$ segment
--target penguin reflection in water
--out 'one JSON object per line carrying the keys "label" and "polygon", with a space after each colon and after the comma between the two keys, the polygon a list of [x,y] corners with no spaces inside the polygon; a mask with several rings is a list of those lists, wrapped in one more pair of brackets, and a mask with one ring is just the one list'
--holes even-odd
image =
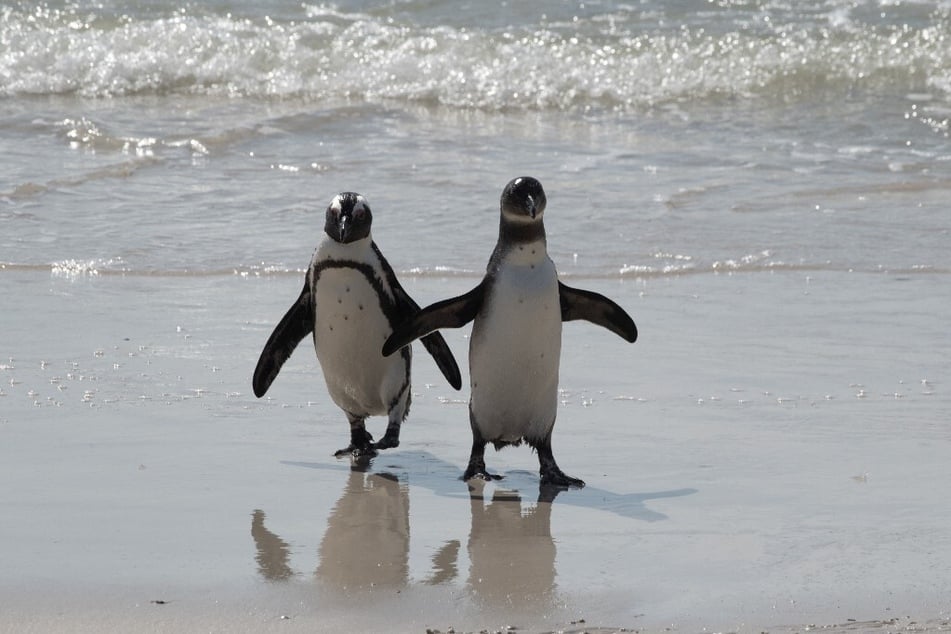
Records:
{"label": "penguin reflection in water", "polygon": [[[257,398],[264,395],[284,364],[301,340],[311,333],[329,393],[335,404],[345,412],[350,426],[351,444],[334,455],[373,456],[377,450],[399,446],[400,427],[409,412],[411,397],[410,383],[411,351],[405,347],[398,356],[383,358],[379,348],[398,324],[412,317],[420,308],[399,284],[394,272],[371,237],[372,212],[365,198],[358,193],[346,192],[335,196],[326,210],[324,236],[311,261],[300,296],[283,317],[265,344],[253,374],[253,389]],[[457,390],[462,386],[460,372],[450,349],[440,334],[434,333],[421,340],[448,382]],[[367,416],[388,414],[388,423],[384,436],[376,444],[364,425]]]}
{"label": "penguin reflection in water", "polygon": [[547,201],[541,183],[532,177],[519,177],[508,183],[502,192],[499,237],[482,282],[466,294],[430,305],[396,328],[383,347],[383,355],[391,355],[418,337],[425,336],[440,328],[459,327],[474,320],[469,351],[471,392],[469,408],[473,442],[469,463],[463,478],[499,479],[485,471],[484,452],[488,441],[498,449],[525,441],[536,450],[539,459],[541,484],[562,487],[584,487],[584,481],[562,473],[552,454],[551,437],[556,415],[562,322],[581,318],[606,328],[632,343],[638,338],[635,323],[619,305],[599,294],[562,285],[547,251],[543,217]]}
{"label": "penguin reflection in water", "polygon": [[[369,469],[369,457],[353,461],[342,493],[329,515],[326,528],[318,550],[318,563],[315,576],[330,588],[349,593],[360,589],[384,591],[406,587],[409,582],[410,527],[409,520],[409,485],[390,472],[372,473]],[[290,566],[293,546],[266,527],[266,512],[256,509],[252,515],[251,533],[256,549],[255,557],[260,575],[270,581],[285,581],[301,574]]]}

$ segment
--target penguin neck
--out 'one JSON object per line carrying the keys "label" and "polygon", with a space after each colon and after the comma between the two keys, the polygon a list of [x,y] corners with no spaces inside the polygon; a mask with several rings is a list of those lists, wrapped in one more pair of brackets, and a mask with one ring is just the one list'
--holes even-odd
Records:
{"label": "penguin neck", "polygon": [[500,221],[499,238],[499,244],[517,245],[537,242],[546,243],[546,236],[543,221],[539,220],[535,222],[519,222],[509,221],[503,216]]}
{"label": "penguin neck", "polygon": [[546,236],[542,221],[532,223],[508,222],[503,219],[500,225],[499,238],[486,270],[497,271],[503,266],[534,266],[548,259]]}
{"label": "penguin neck", "polygon": [[335,240],[330,236],[325,234],[318,248],[317,258],[321,259],[365,261],[368,257],[372,249],[372,238],[369,234],[365,237],[349,243],[342,243]]}

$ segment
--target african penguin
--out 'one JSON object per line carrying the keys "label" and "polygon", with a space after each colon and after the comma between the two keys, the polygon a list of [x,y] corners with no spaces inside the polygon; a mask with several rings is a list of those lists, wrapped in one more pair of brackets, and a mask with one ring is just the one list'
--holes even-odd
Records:
{"label": "african penguin", "polygon": [[487,473],[484,460],[485,445],[491,441],[497,449],[525,441],[537,451],[542,485],[584,487],[584,481],[563,474],[552,455],[551,436],[556,415],[562,322],[581,318],[606,328],[632,343],[638,338],[635,323],[620,306],[600,294],[568,287],[558,280],[556,268],[547,253],[543,217],[547,200],[540,182],[530,177],[519,177],[508,183],[502,193],[499,237],[482,282],[466,294],[430,305],[396,328],[383,347],[383,355],[391,355],[416,338],[446,327],[459,327],[474,320],[469,351],[471,393],[469,407],[473,444],[468,466],[463,477],[498,478]]}
{"label": "african penguin", "polygon": [[[400,285],[394,272],[371,237],[372,214],[366,199],[358,193],[344,192],[335,196],[326,210],[324,235],[311,261],[300,296],[278,324],[264,346],[253,375],[253,386],[256,397],[263,396],[299,342],[312,332],[317,356],[331,399],[347,416],[350,426],[351,444],[334,455],[376,455],[376,450],[399,446],[400,426],[408,414],[411,398],[410,384],[411,350],[405,347],[398,356],[384,357],[379,348],[397,325],[415,315],[419,307]],[[461,376],[453,355],[441,335],[435,333],[421,340],[455,390],[461,388]],[[364,425],[367,416],[388,414],[388,424],[384,436],[376,444]]]}

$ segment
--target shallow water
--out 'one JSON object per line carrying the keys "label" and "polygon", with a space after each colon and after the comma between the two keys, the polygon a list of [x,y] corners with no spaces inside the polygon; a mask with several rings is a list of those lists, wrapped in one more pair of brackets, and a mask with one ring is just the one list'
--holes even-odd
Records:
{"label": "shallow water", "polygon": [[[643,337],[632,347],[585,323],[566,325],[559,416],[553,443],[563,469],[589,483],[585,489],[556,494],[539,489],[536,458],[524,447],[486,454],[489,468],[506,476],[501,483],[472,488],[459,479],[470,449],[464,394],[450,390],[422,349],[417,350],[413,410],[398,447],[361,466],[330,456],[347,438],[346,420],[327,398],[311,352],[301,347],[262,401],[252,398],[249,382],[256,354],[298,282],[292,278],[122,276],[64,279],[36,271],[7,271],[4,280],[21,301],[7,311],[12,354],[3,365],[3,504],[9,511],[2,530],[7,544],[0,590],[14,603],[13,623],[50,623],[51,613],[88,625],[151,621],[168,630],[212,621],[248,632],[274,626],[286,615],[303,628],[315,623],[367,631],[386,626],[406,630],[516,626],[533,631],[568,629],[581,618],[591,627],[753,630],[806,623],[839,624],[908,615],[938,631],[947,616],[950,578],[943,563],[951,545],[941,483],[947,476],[947,346],[942,308],[951,298],[939,275],[896,276],[879,273],[782,271],[691,275],[651,281],[586,280],[584,285],[609,293],[637,317]],[[422,302],[464,291],[468,278],[418,278],[409,291]],[[467,328],[446,337],[458,358],[464,359]],[[382,434],[384,420],[374,419],[369,430]]]}
{"label": "shallow water", "polygon": [[[949,5],[945,3],[761,3],[546,3],[540,13],[521,6],[398,2],[389,5],[269,3],[266,16],[253,4],[19,3],[0,9],[0,462],[3,544],[0,591],[17,608],[3,619],[62,630],[110,617],[116,629],[148,620],[167,630],[225,624],[248,631],[320,623],[365,630],[519,626],[537,631],[601,627],[741,629],[886,620],[899,613],[939,630],[949,611],[951,532],[941,483],[946,481],[951,343],[946,324],[950,300]],[[297,293],[333,193],[355,189],[374,207],[374,236],[414,299],[424,304],[469,290],[478,280],[495,240],[499,192],[510,177],[534,174],[546,186],[549,250],[563,277],[613,297],[633,314],[642,336],[633,347],[588,324],[566,324],[555,448],[561,467],[590,485],[549,499],[537,488],[536,459],[525,447],[486,455],[505,481],[472,491],[458,479],[468,454],[467,393],[451,391],[420,347],[414,363],[414,406],[400,446],[358,470],[329,456],[347,438],[343,416],[328,400],[312,352],[302,345],[263,401],[252,398],[249,376],[264,340]],[[465,374],[468,328],[446,334]],[[379,544],[375,568],[367,562],[366,542]]]}
{"label": "shallow water", "polygon": [[[493,242],[498,193],[511,176],[532,173],[549,189],[551,249],[564,274],[637,277],[715,268],[948,269],[946,206],[951,174],[948,139],[951,7],[941,2],[855,6],[833,2],[801,3],[794,9],[768,0],[747,5],[709,3],[702,12],[687,4],[547,3],[539,9],[400,3],[377,9],[354,3],[331,5],[270,4],[266,16],[257,5],[231,2],[194,5],[18,4],[4,9],[0,71],[2,162],[0,260],[10,266],[51,266],[56,272],[285,272],[305,267],[320,230],[322,209],[338,190],[363,192],[375,207],[375,236],[401,271],[480,271]],[[119,46],[136,52],[120,58]]]}

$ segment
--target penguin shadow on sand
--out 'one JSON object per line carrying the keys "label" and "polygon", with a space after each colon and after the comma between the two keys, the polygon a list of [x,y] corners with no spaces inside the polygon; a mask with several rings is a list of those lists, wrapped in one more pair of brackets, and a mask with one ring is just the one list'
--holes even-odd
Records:
{"label": "penguin shadow on sand", "polygon": [[[492,480],[502,488],[515,492],[527,500],[537,495],[538,502],[577,507],[608,512],[631,519],[650,522],[666,520],[668,516],[648,508],[650,500],[688,496],[699,492],[693,487],[646,492],[619,493],[588,484],[584,489],[571,489],[558,485],[540,484],[538,473],[526,470],[512,470],[505,473],[501,480]],[[465,495],[466,487],[480,486],[488,481],[476,477],[463,483],[463,472],[460,468],[425,451],[406,450],[394,452],[375,459],[385,469],[405,476],[412,486],[426,489],[440,496],[458,498]],[[319,465],[306,463],[284,463],[302,466],[320,467]]]}
{"label": "penguin shadow on sand", "polygon": [[[530,498],[536,494],[539,501],[608,512],[627,518],[650,522],[665,520],[669,517],[646,506],[651,500],[673,498],[693,495],[699,491],[693,487],[646,492],[619,493],[589,485],[582,489],[568,489],[562,486],[541,484],[537,473],[526,470],[510,470],[497,483],[507,489],[520,492]],[[462,482],[463,472],[457,465],[445,461],[426,451],[406,450],[387,453],[378,457],[354,459],[352,469],[362,469],[371,471],[377,475],[386,474],[392,478],[396,474],[413,486],[428,490],[439,496],[454,498],[466,497],[466,485],[486,482],[478,478]],[[341,470],[345,467],[330,463],[283,461],[284,465],[322,470]]]}
{"label": "penguin shadow on sand", "polygon": [[[466,549],[469,567],[464,587],[475,603],[485,608],[534,608],[542,611],[553,604],[556,584],[556,549],[551,530],[552,510],[556,504],[610,512],[623,517],[650,522],[666,520],[667,516],[646,507],[650,500],[692,495],[695,489],[619,494],[590,486],[578,491],[538,484],[538,475],[527,471],[509,471],[501,483],[476,479],[461,483],[462,470],[424,451],[402,451],[375,458],[354,459],[349,469],[331,463],[283,462],[290,466],[347,473],[342,494],[330,514],[320,546],[315,578],[327,586],[345,591],[399,589],[410,584],[409,560],[411,519],[409,509],[410,486],[430,491],[437,496],[469,501],[470,525]],[[269,581],[285,581],[298,575],[289,565],[291,546],[265,527],[265,512],[254,510],[251,528],[259,574]],[[449,535],[432,557],[432,566],[420,583],[434,587],[458,580],[463,535]]]}

